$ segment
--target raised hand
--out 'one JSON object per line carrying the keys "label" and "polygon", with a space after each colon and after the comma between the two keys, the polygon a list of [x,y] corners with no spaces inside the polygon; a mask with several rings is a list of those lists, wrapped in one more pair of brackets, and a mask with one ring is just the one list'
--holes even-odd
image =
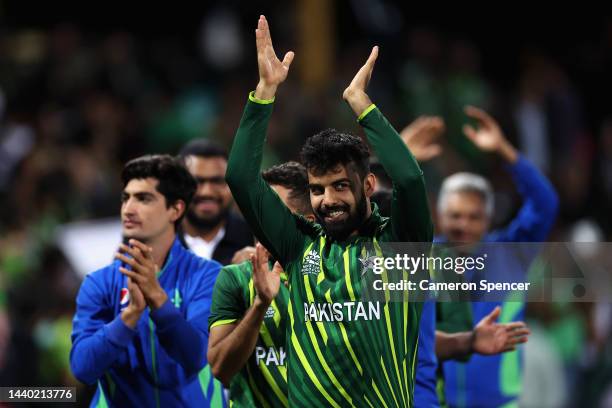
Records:
{"label": "raised hand", "polygon": [[232,264],[239,264],[248,260],[250,260],[251,256],[255,254],[256,249],[252,246],[245,246],[245,247],[235,252],[232,258],[231,263]]}
{"label": "raised hand", "polygon": [[361,115],[365,109],[369,107],[372,103],[366,92],[367,87],[371,78],[372,74],[379,51],[378,46],[374,46],[366,62],[359,70],[347,88],[343,91],[343,98],[349,105],[357,116]]}
{"label": "raised hand", "polygon": [[518,159],[518,154],[514,148],[510,144],[507,140],[498,124],[488,113],[481,109],[471,106],[466,106],[465,111],[466,115],[476,120],[478,124],[476,129],[470,125],[463,125],[463,131],[467,138],[471,140],[479,149],[485,152],[494,152],[502,155],[508,162],[514,162]]}
{"label": "raised hand", "polygon": [[501,309],[498,305],[491,313],[483,318],[475,327],[472,346],[473,351],[485,355],[497,354],[503,352],[515,350],[516,345],[527,342],[530,332],[524,322],[514,322],[503,324],[495,323],[501,312]]}
{"label": "raised hand", "polygon": [[445,132],[445,125],[443,119],[437,116],[420,116],[401,131],[400,136],[408,148],[415,157],[418,162],[425,162],[434,158],[441,154],[442,149],[438,141],[439,137]]}
{"label": "raised hand", "polygon": [[280,286],[280,274],[283,271],[281,265],[276,261],[271,272],[268,263],[269,257],[265,248],[259,243],[257,243],[255,254],[251,256],[251,260],[253,268],[253,282],[256,292],[256,297],[264,304],[269,305],[278,293]]}
{"label": "raised hand", "polygon": [[258,26],[256,30],[256,39],[257,55],[259,74],[259,81],[255,93],[255,97],[262,99],[272,99],[276,92],[278,85],[284,81],[288,75],[289,69],[294,57],[294,52],[288,51],[281,62],[274,51],[268,23],[265,16],[261,15],[258,22]]}
{"label": "raised hand", "polygon": [[[120,250],[124,253],[116,253],[115,258],[126,264],[131,266],[131,270],[124,267],[119,268],[120,272],[130,278],[134,284],[136,284],[143,295],[147,303],[151,308],[156,309],[162,306],[167,299],[167,295],[159,283],[156,275],[160,268],[156,265],[152,255],[152,249],[136,239],[129,239],[130,247],[121,243]],[[130,257],[126,256],[128,253]]]}

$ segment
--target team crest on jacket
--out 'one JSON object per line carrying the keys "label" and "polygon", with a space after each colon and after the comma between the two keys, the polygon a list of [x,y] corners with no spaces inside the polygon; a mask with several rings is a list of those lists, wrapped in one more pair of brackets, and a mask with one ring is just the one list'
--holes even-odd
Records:
{"label": "team crest on jacket", "polygon": [[304,275],[309,274],[313,274],[317,275],[320,271],[320,263],[321,259],[319,254],[315,250],[311,250],[306,256],[303,261],[302,266],[302,274]]}
{"label": "team crest on jacket", "polygon": [[129,304],[130,298],[129,292],[127,288],[122,288],[120,294],[120,308],[122,309],[126,307]]}

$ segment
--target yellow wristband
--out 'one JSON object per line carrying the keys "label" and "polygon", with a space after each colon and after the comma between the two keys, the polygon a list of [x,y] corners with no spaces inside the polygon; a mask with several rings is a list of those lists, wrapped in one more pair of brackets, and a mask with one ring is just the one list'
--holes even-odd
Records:
{"label": "yellow wristband", "polygon": [[376,108],[376,105],[373,103],[365,109],[359,116],[357,120],[358,122],[362,120],[362,119],[374,109]]}
{"label": "yellow wristband", "polygon": [[256,98],[254,94],[255,92],[256,91],[251,91],[249,94],[249,100],[252,102],[259,104],[270,104],[274,102],[275,101],[275,97],[274,97],[271,99],[262,99]]}

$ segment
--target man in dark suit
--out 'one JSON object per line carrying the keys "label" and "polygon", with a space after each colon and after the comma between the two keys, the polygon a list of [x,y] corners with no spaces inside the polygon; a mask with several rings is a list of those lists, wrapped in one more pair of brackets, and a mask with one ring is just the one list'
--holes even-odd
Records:
{"label": "man in dark suit", "polygon": [[185,145],[179,154],[188,169],[198,183],[198,188],[183,222],[184,238],[189,247],[198,255],[207,259],[213,259],[224,265],[229,264],[236,253],[253,245],[253,236],[246,222],[238,215],[232,211],[234,201],[228,186],[225,181],[225,173],[227,166],[227,152],[221,147],[205,139],[196,139]]}

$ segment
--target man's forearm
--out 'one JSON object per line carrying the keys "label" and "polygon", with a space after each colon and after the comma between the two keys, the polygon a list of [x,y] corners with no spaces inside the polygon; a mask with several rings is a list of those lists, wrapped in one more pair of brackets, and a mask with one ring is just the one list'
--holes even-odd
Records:
{"label": "man's forearm", "polygon": [[258,339],[260,328],[269,305],[262,302],[257,297],[255,303],[248,309],[243,318],[234,329],[234,330],[216,344],[210,347],[208,355],[209,360],[214,376],[221,380],[224,385],[228,385],[235,374],[241,370],[252,354]]}
{"label": "man's forearm", "polygon": [[72,372],[79,381],[88,384],[93,384],[119,357],[126,349],[136,335],[136,331],[127,326],[118,315],[114,320],[99,328],[96,332],[85,334],[81,326],[76,329],[78,334],[73,336],[73,345],[70,354],[70,363]]}
{"label": "man's forearm", "polygon": [[457,358],[465,356],[471,353],[472,351],[473,338],[474,334],[472,331],[455,333],[451,334],[440,331],[436,331],[435,345],[436,349],[436,355],[439,361]]}
{"label": "man's forearm", "polygon": [[359,118],[370,105],[372,105],[372,102],[368,95],[365,92],[361,91],[350,90],[345,92],[344,97],[356,116]]}
{"label": "man's forearm", "polygon": [[278,260],[282,263],[291,258],[301,247],[303,236],[297,228],[295,218],[264,180],[261,175],[261,167],[266,130],[273,110],[273,104],[271,99],[263,100],[251,93],[243,114],[229,157],[226,175],[226,180],[237,204],[255,236],[271,253]]}
{"label": "man's forearm", "polygon": [[505,161],[511,165],[517,162],[519,156],[518,152],[509,142],[505,141],[500,147],[498,151],[498,153]]}

